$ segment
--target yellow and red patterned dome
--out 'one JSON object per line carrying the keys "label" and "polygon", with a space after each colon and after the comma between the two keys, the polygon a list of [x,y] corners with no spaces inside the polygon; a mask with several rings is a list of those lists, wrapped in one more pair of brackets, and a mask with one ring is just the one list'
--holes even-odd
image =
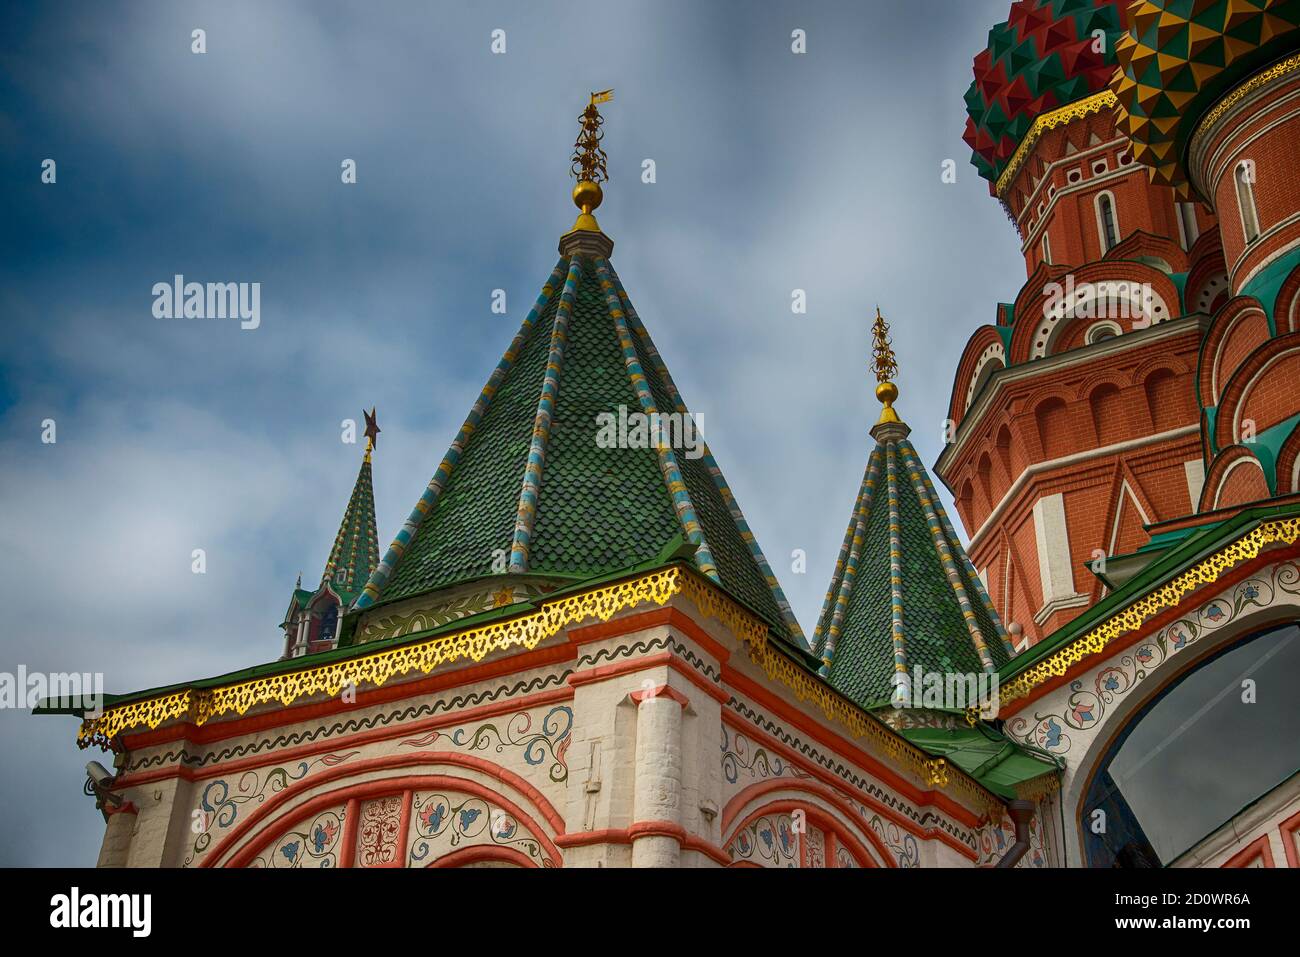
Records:
{"label": "yellow and red patterned dome", "polygon": [[968,116],[964,140],[972,148],[972,163],[990,183],[990,192],[996,194],[996,184],[1036,117],[1105,89],[1116,67],[1115,46],[1125,31],[1125,3],[1115,0],[1014,0],[1007,20],[990,30],[988,47],[974,59],[974,79],[965,96]]}
{"label": "yellow and red patterned dome", "polygon": [[1210,107],[1228,90],[1280,56],[1300,50],[1300,0],[1134,0],[1126,14],[1130,26],[1117,48],[1119,69],[1110,81],[1119,103],[1119,125],[1134,144],[1134,157],[1151,168],[1154,182],[1175,187],[1181,195],[1190,195],[1182,160],[1190,135]]}

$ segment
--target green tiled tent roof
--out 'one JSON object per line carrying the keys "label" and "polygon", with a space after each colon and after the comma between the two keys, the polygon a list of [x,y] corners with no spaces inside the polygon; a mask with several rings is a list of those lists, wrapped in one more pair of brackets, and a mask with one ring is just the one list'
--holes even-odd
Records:
{"label": "green tiled tent roof", "polygon": [[321,586],[328,585],[344,599],[345,607],[361,590],[378,564],[378,542],[373,491],[372,467],[368,451],[360,469],[332,549],[322,575]]}
{"label": "green tiled tent roof", "polygon": [[787,637],[802,641],[801,631],[706,444],[674,443],[672,447],[601,447],[601,414],[689,413],[609,261],[587,247],[562,257],[436,473],[355,605],[360,610],[506,571],[588,579],[647,564],[689,542],[696,567]]}
{"label": "green tiled tent roof", "polygon": [[864,708],[883,706],[892,700],[896,675],[919,666],[926,672],[971,674],[992,673],[1009,660],[1011,648],[1006,633],[939,500],[927,472],[907,437],[909,430],[900,422],[882,422],[872,430],[877,443],[871,454],[815,633],[813,651],[824,661],[820,673],[836,690]]}

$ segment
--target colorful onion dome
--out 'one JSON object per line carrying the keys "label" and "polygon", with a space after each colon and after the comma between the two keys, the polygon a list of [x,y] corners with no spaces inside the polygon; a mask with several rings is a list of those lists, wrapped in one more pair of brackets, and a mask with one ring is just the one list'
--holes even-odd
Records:
{"label": "colorful onion dome", "polygon": [[972,163],[990,183],[990,192],[996,194],[996,183],[1037,117],[1106,88],[1116,64],[1115,45],[1124,32],[1122,3],[1112,0],[1014,0],[1007,20],[990,30],[988,47],[974,59],[974,79],[965,96],[968,118],[963,138],[973,151]]}
{"label": "colorful onion dome", "polygon": [[1185,195],[1189,189],[1181,162],[1191,133],[1216,100],[1259,68],[1300,46],[1300,0],[1138,0],[1127,9],[1128,30],[1117,46],[1119,68],[1110,82],[1120,104],[1119,125],[1133,142],[1135,158],[1152,168],[1154,182],[1176,187]]}

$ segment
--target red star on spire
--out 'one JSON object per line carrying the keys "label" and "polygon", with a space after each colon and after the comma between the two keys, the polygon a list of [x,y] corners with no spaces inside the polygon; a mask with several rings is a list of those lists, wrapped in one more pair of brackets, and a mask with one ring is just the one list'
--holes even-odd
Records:
{"label": "red star on spire", "polygon": [[376,420],[376,410],[372,406],[371,412],[366,412],[363,408],[363,414],[365,419],[366,425],[364,432],[368,441],[368,448],[373,449],[377,444],[377,437],[381,430],[378,426]]}

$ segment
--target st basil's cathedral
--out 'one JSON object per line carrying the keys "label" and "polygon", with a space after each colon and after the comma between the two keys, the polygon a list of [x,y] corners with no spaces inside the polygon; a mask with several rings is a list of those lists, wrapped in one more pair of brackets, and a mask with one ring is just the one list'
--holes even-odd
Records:
{"label": "st basil's cathedral", "polygon": [[[600,109],[609,93],[591,95],[574,154],[576,222],[559,237],[559,257],[438,468],[386,550],[380,547],[371,480],[380,431],[371,411],[361,468],[318,586],[292,589],[274,661],[229,674],[113,696],[83,718],[77,743],[107,751],[114,770],[91,789],[107,821],[99,865],[150,867],[1300,867],[1300,627],[1300,0],[1016,0],[975,59],[964,141],[1019,238],[1028,279],[972,330],[953,379],[945,450],[928,469],[912,444],[889,326],[904,309],[876,312],[871,360],[880,407],[842,540],[822,610],[812,628],[800,627],[707,442],[687,451],[677,440],[691,413],[611,261],[615,241],[596,222],[606,180]],[[647,424],[649,441],[598,442],[599,421],[617,413]]]}

